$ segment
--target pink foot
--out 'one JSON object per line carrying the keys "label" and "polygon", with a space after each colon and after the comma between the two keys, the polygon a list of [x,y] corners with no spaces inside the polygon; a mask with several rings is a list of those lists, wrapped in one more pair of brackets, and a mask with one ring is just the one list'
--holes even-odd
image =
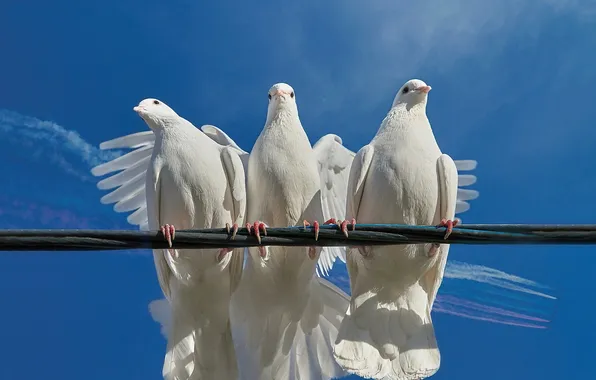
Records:
{"label": "pink foot", "polygon": [[[319,236],[319,233],[320,229],[319,222],[315,220],[313,223],[314,232],[315,236],[315,241],[317,241]],[[306,220],[304,220],[303,223],[304,227],[310,226],[310,223]]]}
{"label": "pink foot", "polygon": [[[340,223],[340,229],[344,234],[347,239],[348,236],[348,231],[347,226],[348,222],[349,221],[345,220]],[[355,218],[353,218],[351,219],[352,231],[354,231],[355,230],[356,222]]]}
{"label": "pink foot", "polygon": [[239,228],[237,223],[234,223],[231,229],[229,223],[226,223],[226,228],[229,236],[231,232],[231,240],[234,240],[237,234],[238,228]]}
{"label": "pink foot", "polygon": [[259,254],[262,259],[265,259],[267,255],[266,248],[267,247],[262,246],[258,246]]}
{"label": "pink foot", "polygon": [[[174,225],[164,224],[166,225],[161,226],[161,231],[169,245],[170,248],[172,247],[172,241],[174,240],[175,236],[175,229]],[[177,256],[174,249],[169,249],[168,248],[168,252],[174,257],[175,257]]]}
{"label": "pink foot", "polygon": [[326,225],[333,224],[338,224],[337,220],[335,218],[331,218],[322,224]]}
{"label": "pink foot", "polygon": [[161,231],[167,241],[168,241],[169,247],[172,247],[172,240],[174,240],[175,236],[175,227],[172,225],[166,224],[161,227]]}
{"label": "pink foot", "polygon": [[443,239],[447,239],[450,235],[452,233],[453,227],[457,225],[460,221],[459,219],[455,218],[454,220],[450,220],[443,218],[437,228],[443,227],[447,227],[446,233]]}
{"label": "pink foot", "polygon": [[261,244],[261,238],[260,231],[261,233],[261,230],[266,237],[267,233],[266,227],[264,223],[260,221],[255,221],[252,227],[250,223],[246,223],[246,227],[248,231],[249,234],[254,233],[255,236],[260,244]]}
{"label": "pink foot", "polygon": [[[318,241],[319,234],[320,228],[319,222],[315,220],[313,223],[314,230],[315,236],[315,241]],[[317,254],[315,246],[311,246],[310,248],[309,246],[308,254],[309,258],[313,260],[316,259],[316,254]],[[336,223],[336,220],[333,218],[325,222],[324,224],[329,224]],[[304,220],[303,223],[304,227],[310,226],[310,223],[306,220]]]}

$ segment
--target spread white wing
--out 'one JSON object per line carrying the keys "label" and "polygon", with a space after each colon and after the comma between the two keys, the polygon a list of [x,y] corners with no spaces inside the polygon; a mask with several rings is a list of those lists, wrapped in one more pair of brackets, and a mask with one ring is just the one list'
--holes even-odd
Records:
{"label": "spread white wing", "polygon": [[[116,172],[98,182],[97,187],[101,190],[115,189],[101,198],[101,204],[114,204],[114,211],[121,213],[126,212],[133,212],[126,218],[131,225],[138,225],[141,230],[148,230],[147,204],[145,191],[146,175],[155,142],[155,136],[152,130],[122,136],[99,144],[102,150],[127,148],[132,150],[124,155],[112,160],[94,167],[90,172],[95,176],[101,176]],[[248,158],[248,153],[239,148],[237,144],[223,131],[213,125],[204,125],[200,130],[220,145],[229,146],[238,151],[246,173]]]}
{"label": "spread white wing", "polygon": [[475,175],[467,174],[459,174],[463,171],[471,171],[475,169],[477,165],[477,161],[473,160],[454,160],[454,162],[458,171],[458,188],[455,214],[460,214],[470,209],[470,205],[467,201],[476,199],[479,195],[479,191],[468,189],[462,189],[463,186],[469,186],[475,183],[477,179]]}
{"label": "spread white wing", "polygon": [[[345,220],[347,192],[347,188],[351,166],[355,153],[344,147],[342,143],[342,139],[338,136],[333,134],[327,134],[320,139],[313,147],[318,162],[321,185],[321,201],[325,220],[332,218],[339,220]],[[318,276],[328,274],[338,256],[345,263],[346,257],[345,247],[325,247],[322,251],[318,262],[317,271]]]}
{"label": "spread white wing", "polygon": [[138,225],[141,230],[148,230],[147,202],[145,192],[146,174],[155,142],[155,136],[153,131],[144,131],[116,138],[99,144],[101,150],[128,148],[133,150],[120,157],[94,167],[90,172],[95,176],[101,176],[111,173],[118,172],[98,182],[97,187],[101,190],[116,189],[101,198],[101,204],[114,204],[114,212],[133,212],[126,218],[130,224]]}

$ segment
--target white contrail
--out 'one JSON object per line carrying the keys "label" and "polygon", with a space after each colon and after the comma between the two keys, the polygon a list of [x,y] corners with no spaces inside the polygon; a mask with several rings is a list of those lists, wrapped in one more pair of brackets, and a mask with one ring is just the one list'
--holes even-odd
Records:
{"label": "white contrail", "polygon": [[546,298],[552,299],[556,299],[556,297],[532,289],[529,287],[548,289],[548,287],[531,280],[517,276],[492,268],[484,266],[455,261],[448,261],[445,273],[445,278],[473,281],[483,283],[510,290],[527,293]]}
{"label": "white contrail", "polygon": [[[122,151],[103,151],[84,140],[79,133],[73,130],[69,130],[51,121],[45,121],[33,117],[22,115],[16,112],[0,108],[0,133],[6,135],[4,139],[27,148],[30,157],[49,159],[59,167],[68,173],[85,180],[89,180],[87,167],[83,172],[76,169],[77,164],[81,161],[89,168],[113,159],[121,155]],[[77,160],[69,159],[69,155],[77,156]]]}

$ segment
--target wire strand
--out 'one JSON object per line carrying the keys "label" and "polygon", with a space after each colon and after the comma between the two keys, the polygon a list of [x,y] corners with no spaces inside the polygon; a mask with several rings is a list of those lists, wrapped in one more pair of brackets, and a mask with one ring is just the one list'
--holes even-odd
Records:
{"label": "wire strand", "polygon": [[[319,239],[315,241],[313,227],[267,228],[267,236],[261,234],[261,246],[363,246],[431,243],[484,245],[489,244],[563,244],[567,245],[588,244],[596,244],[596,225],[490,224],[478,224],[458,225],[445,241],[445,227],[387,224],[357,224],[354,232],[348,224],[349,237],[346,238],[336,225],[320,225]],[[0,251],[76,251],[99,250],[163,249],[169,247],[161,231],[112,230],[23,230],[0,230]],[[225,228],[213,229],[177,230],[172,248],[181,249],[230,248],[253,247],[260,245],[254,235],[249,235],[246,228],[240,228],[233,241]]]}

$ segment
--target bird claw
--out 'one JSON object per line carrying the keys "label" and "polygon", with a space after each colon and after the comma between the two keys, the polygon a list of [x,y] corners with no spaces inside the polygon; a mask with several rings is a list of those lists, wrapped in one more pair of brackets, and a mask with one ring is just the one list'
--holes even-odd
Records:
{"label": "bird claw", "polygon": [[260,234],[262,230],[263,234],[263,235],[267,236],[267,231],[266,226],[263,222],[259,221],[255,221],[251,227],[251,223],[246,223],[246,227],[248,231],[249,234],[253,233],[257,239],[258,243],[261,244],[261,236]]}
{"label": "bird claw", "polygon": [[446,229],[447,229],[445,234],[444,239],[447,239],[450,235],[452,233],[453,227],[457,226],[459,224],[460,220],[456,218],[454,220],[450,220],[445,218],[443,218],[437,228],[446,227]]}
{"label": "bird claw", "polygon": [[263,259],[266,259],[267,255],[266,247],[263,246],[259,246],[258,248],[260,257]]}
{"label": "bird claw", "polygon": [[167,241],[170,248],[172,247],[172,241],[174,240],[175,236],[175,229],[174,225],[164,224],[166,225],[161,226],[161,231]]}
{"label": "bird claw", "polygon": [[[347,227],[348,221],[346,220],[340,222],[340,230],[342,231],[346,238],[348,238],[348,231]],[[351,221],[352,229],[350,230],[354,231],[355,230],[356,222],[355,218],[352,218]]]}
{"label": "bird claw", "polygon": [[167,241],[170,248],[168,251],[173,257],[177,257],[176,252],[176,250],[172,249],[171,250],[172,244],[173,239],[174,241],[175,235],[175,229],[174,225],[164,224],[160,229],[166,241]]}
{"label": "bird claw", "polygon": [[[320,228],[319,222],[315,220],[313,223],[314,232],[315,236],[315,241],[318,241],[319,234]],[[303,223],[304,227],[310,226],[310,223],[306,220],[304,220]]]}
{"label": "bird claw", "polygon": [[[231,240],[234,240],[237,234],[239,228],[237,223],[234,223],[232,227],[231,228],[229,223],[226,223],[226,229],[229,236],[231,232]],[[250,231],[249,232],[250,234]]]}

